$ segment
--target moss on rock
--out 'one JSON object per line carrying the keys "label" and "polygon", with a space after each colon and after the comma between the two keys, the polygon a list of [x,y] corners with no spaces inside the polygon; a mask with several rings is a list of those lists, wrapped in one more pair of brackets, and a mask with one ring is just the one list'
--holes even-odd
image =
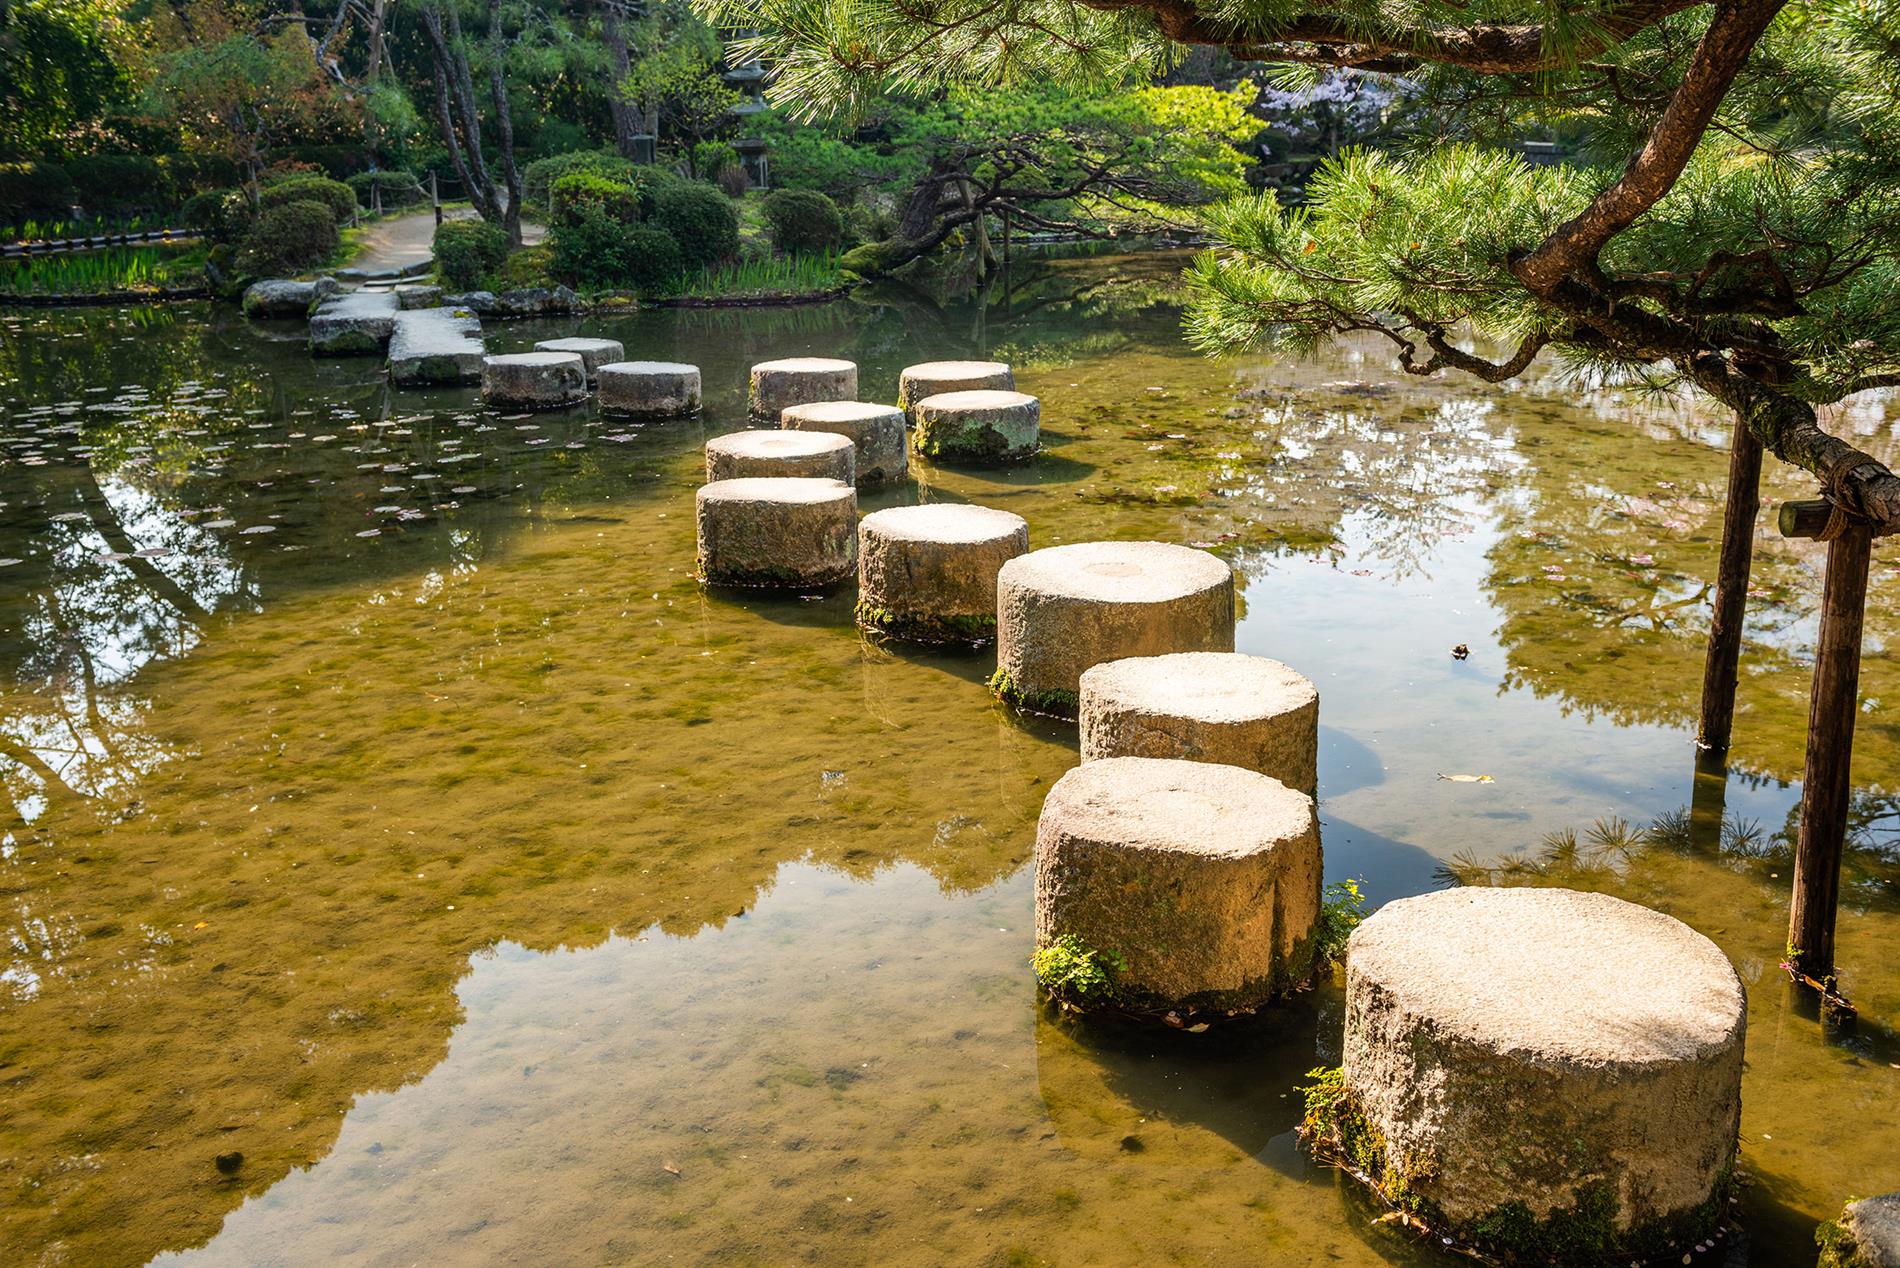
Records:
{"label": "moss on rock", "polygon": [[1057,690],[1025,691],[1018,687],[1011,675],[999,666],[989,680],[990,689],[1000,700],[1019,710],[1072,720],[1076,717],[1079,711],[1079,697],[1076,693]]}

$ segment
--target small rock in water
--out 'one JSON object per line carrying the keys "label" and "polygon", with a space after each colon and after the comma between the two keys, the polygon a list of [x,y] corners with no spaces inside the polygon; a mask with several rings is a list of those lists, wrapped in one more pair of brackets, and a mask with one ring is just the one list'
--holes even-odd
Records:
{"label": "small rock in water", "polygon": [[243,1154],[237,1150],[227,1153],[217,1155],[215,1159],[215,1165],[218,1171],[227,1176],[235,1174],[241,1167],[244,1161]]}

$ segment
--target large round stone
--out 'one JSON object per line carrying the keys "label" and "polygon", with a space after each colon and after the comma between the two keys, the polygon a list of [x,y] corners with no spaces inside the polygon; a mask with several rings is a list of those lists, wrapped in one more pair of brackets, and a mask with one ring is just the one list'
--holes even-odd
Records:
{"label": "large round stone", "polygon": [[696,500],[698,571],[703,580],[712,584],[800,589],[830,586],[853,575],[856,557],[856,491],[852,485],[832,479],[769,477],[720,480],[700,487]]}
{"label": "large round stone", "polygon": [[636,361],[622,361],[599,365],[597,401],[600,410],[616,414],[655,418],[689,415],[697,412],[701,405],[701,376],[697,366],[680,363]]}
{"label": "large round stone", "polygon": [[1123,959],[1127,967],[1114,976],[1116,1003],[1137,1008],[1248,1010],[1305,981],[1311,972],[1313,931],[1321,903],[1321,849],[1313,800],[1266,776],[1236,767],[1166,759],[1112,758],[1076,766],[1055,783],[1045,801],[1037,829],[1035,857],[1036,940],[1040,948],[1071,937],[1086,951]]}
{"label": "large round stone", "polygon": [[1087,669],[1080,678],[1080,728],[1082,761],[1122,756],[1173,758],[1233,765],[1261,772],[1309,795],[1316,794],[1319,698],[1311,681],[1277,661],[1237,653],[1190,652],[1110,661]]}
{"label": "large round stone", "polygon": [[1020,392],[996,390],[971,390],[945,393],[920,399],[913,408],[917,451],[929,458],[950,463],[995,464],[1031,458],[1039,447],[1040,404],[1037,398]]}
{"label": "large round stone", "polygon": [[[1669,916],[1603,894],[1532,888],[1459,888],[1391,902],[1356,929],[1348,943],[1343,1088],[1331,1128],[1361,1173],[1384,1178],[1389,1198],[1421,1198],[1445,1232],[1518,1258],[1547,1246],[1587,1245],[1592,1230],[1609,1230],[1614,1244],[1593,1247],[1586,1263],[1627,1262],[1665,1231],[1693,1242],[1712,1232],[1723,1213],[1720,1197],[1736,1155],[1746,1013],[1743,986],[1724,954],[1711,941]],[[1534,1253],[1535,1262],[1564,1262],[1563,1257]]]}
{"label": "large round stone", "polygon": [[914,424],[916,403],[928,397],[946,393],[986,389],[1008,391],[1015,390],[1013,371],[1007,363],[983,361],[941,361],[910,366],[901,371],[897,404]]}
{"label": "large round stone", "polygon": [[482,393],[487,402],[500,407],[523,409],[551,409],[576,404],[586,399],[587,382],[584,364],[579,356],[571,353],[532,352],[528,353],[485,356],[482,362]]}
{"label": "large round stone", "polygon": [[597,381],[600,366],[623,361],[625,354],[624,345],[619,341],[603,338],[570,337],[538,341],[533,345],[537,351],[574,353],[582,358],[589,383]]}
{"label": "large round stone", "polygon": [[852,361],[829,358],[788,358],[758,363],[751,368],[748,404],[749,413],[755,418],[776,422],[787,407],[823,401],[853,401],[858,392],[858,367]]}
{"label": "large round stone", "polygon": [[856,445],[857,482],[862,486],[902,480],[908,471],[903,412],[889,406],[845,400],[836,400],[790,406],[782,411],[781,426],[785,429],[828,432],[850,437]]}
{"label": "large round stone", "polygon": [[853,483],[855,474],[855,447],[848,437],[827,433],[756,429],[740,431],[713,438],[705,446],[707,481],[754,477],[814,477]]}
{"label": "large round stone", "polygon": [[1849,1203],[1838,1221],[1823,1225],[1817,1238],[1822,1248],[1817,1268],[1900,1268],[1900,1192],[1892,1192]]}
{"label": "large round stone", "polygon": [[978,506],[939,503],[884,509],[868,515],[859,523],[859,623],[866,628],[913,641],[936,643],[978,643],[993,638],[996,626],[996,579],[1002,565],[1028,549],[1028,525],[1022,517],[1006,511]]}
{"label": "large round stone", "polygon": [[1158,542],[1092,542],[1036,550],[1005,563],[998,577],[998,667],[991,684],[999,696],[1020,708],[1074,718],[1082,672],[1104,661],[1185,651],[1232,651],[1235,642],[1233,573],[1225,562],[1206,552]]}

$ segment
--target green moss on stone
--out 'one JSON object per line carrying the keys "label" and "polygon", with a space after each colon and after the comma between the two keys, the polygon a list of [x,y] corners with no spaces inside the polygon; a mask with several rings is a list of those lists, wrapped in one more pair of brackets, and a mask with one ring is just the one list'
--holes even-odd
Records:
{"label": "green moss on stone", "polygon": [[1590,1265],[1647,1260],[1708,1238],[1720,1226],[1734,1185],[1732,1167],[1722,1169],[1708,1198],[1696,1208],[1626,1231],[1617,1230],[1615,1194],[1602,1181],[1575,1189],[1571,1206],[1538,1219],[1522,1201],[1507,1202],[1464,1224],[1451,1221],[1436,1202],[1417,1191],[1420,1183],[1436,1179],[1435,1163],[1426,1158],[1394,1158],[1386,1140],[1366,1119],[1337,1067],[1309,1071],[1310,1083],[1299,1089],[1306,1105],[1300,1132],[1317,1159],[1340,1166],[1375,1193],[1381,1201],[1437,1234],[1479,1251],[1504,1264]]}
{"label": "green moss on stone", "polygon": [[931,644],[951,644],[974,645],[990,641],[995,637],[996,619],[994,614],[946,616],[924,616],[900,613],[890,608],[860,601],[855,610],[856,623],[863,629],[906,641]]}
{"label": "green moss on stone", "polygon": [[1079,697],[1077,693],[1064,691],[1023,691],[1000,665],[989,679],[989,686],[998,698],[1017,709],[1072,720],[1079,715]]}
{"label": "green moss on stone", "polygon": [[1840,1220],[1827,1220],[1816,1228],[1815,1239],[1819,1252],[1816,1268],[1870,1268],[1868,1258],[1861,1253],[1859,1244],[1851,1230]]}

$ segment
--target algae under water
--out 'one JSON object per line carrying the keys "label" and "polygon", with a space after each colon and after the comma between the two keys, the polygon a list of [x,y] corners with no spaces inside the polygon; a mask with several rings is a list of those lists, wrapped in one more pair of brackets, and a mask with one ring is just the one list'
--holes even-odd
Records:
{"label": "algae under water", "polygon": [[[1050,1021],[1034,1000],[1028,859],[1043,793],[1076,759],[1073,728],[1009,716],[986,691],[992,656],[901,650],[859,636],[848,591],[820,599],[705,593],[693,580],[692,504],[707,436],[742,427],[748,364],[794,354],[857,359],[868,399],[891,399],[904,364],[965,356],[1009,360],[1043,404],[1046,452],[1031,465],[974,473],[918,464],[912,486],[865,496],[865,509],[919,499],[979,501],[1023,514],[1035,547],[1112,536],[1208,545],[1240,573],[1239,649],[1288,661],[1322,692],[1321,791],[1327,878],[1363,877],[1372,903],[1450,883],[1564,883],[1620,893],[1683,918],[1726,950],[1750,989],[1743,1212],[1759,1264],[1807,1262],[1813,1227],[1848,1198],[1900,1185],[1900,556],[1875,553],[1839,956],[1860,1029],[1829,1035],[1778,976],[1821,554],[1762,527],[1731,770],[1698,768],[1691,738],[1725,466],[1726,418],[1536,377],[1504,387],[1397,375],[1382,348],[1343,343],[1311,362],[1199,360],[1180,343],[1168,257],[1046,264],[981,299],[939,306],[884,292],[819,307],[490,326],[491,351],[578,332],[623,339],[630,357],[699,363],[708,401],[702,419],[633,425],[581,411],[499,416],[466,391],[391,393],[375,360],[311,361],[295,325],[257,325],[207,306],[0,315],[0,888],[0,1262],[37,1265],[564,1262],[1433,1263],[1294,1146],[1304,1071],[1337,1060],[1340,998],[1323,986],[1243,1043],[1099,1036]],[[1829,420],[1877,455],[1900,459],[1900,404],[1879,398]],[[1806,496],[1812,482],[1770,461],[1764,497]]]}

